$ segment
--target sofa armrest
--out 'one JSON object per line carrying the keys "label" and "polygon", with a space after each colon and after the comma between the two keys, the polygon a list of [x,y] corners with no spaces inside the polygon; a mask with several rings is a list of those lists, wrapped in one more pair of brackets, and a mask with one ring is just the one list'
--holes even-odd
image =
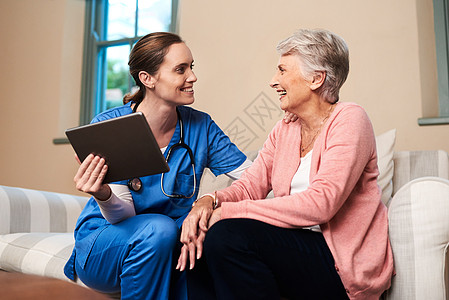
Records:
{"label": "sofa armrest", "polygon": [[14,187],[0,186],[0,234],[18,233],[25,232],[69,232],[73,231],[77,219],[88,198],[84,197],[66,194],[27,189]]}
{"label": "sofa armrest", "polygon": [[445,299],[448,295],[448,270],[449,264],[448,260],[449,234],[449,180],[437,177],[423,177],[411,181],[404,185],[394,196],[388,205],[389,227],[389,233],[394,256],[396,275],[393,279],[391,289],[386,292],[386,299]]}
{"label": "sofa armrest", "polygon": [[[207,193],[212,193],[215,191],[223,189],[231,185],[234,180],[229,177],[225,174],[222,174],[216,177],[207,167],[203,173],[200,183],[198,197],[199,197]],[[245,154],[249,160],[253,161],[256,159],[259,150],[254,150],[252,151],[245,152]]]}

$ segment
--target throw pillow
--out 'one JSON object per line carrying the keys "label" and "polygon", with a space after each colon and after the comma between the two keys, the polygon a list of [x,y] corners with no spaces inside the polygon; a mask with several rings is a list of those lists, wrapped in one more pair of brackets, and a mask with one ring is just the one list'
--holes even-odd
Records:
{"label": "throw pillow", "polygon": [[382,196],[381,198],[384,204],[387,204],[392,196],[393,186],[392,180],[394,171],[394,164],[393,160],[394,150],[396,135],[396,129],[392,129],[376,137],[376,141],[378,160],[378,166],[379,170],[378,183],[382,190]]}

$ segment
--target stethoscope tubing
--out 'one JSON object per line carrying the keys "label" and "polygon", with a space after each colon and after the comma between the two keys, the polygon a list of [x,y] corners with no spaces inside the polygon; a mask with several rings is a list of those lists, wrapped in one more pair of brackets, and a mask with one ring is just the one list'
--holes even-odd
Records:
{"label": "stethoscope tubing", "polygon": [[[191,148],[184,142],[184,133],[183,122],[179,111],[176,107],[177,116],[180,124],[180,139],[177,143],[172,145],[168,150],[166,160],[167,164],[170,157],[172,151],[177,148],[184,148],[188,153],[191,162],[193,174],[193,192],[188,196],[183,195],[179,194],[175,194],[171,195],[166,192],[163,186],[164,173],[161,174],[161,180],[160,184],[162,193],[166,196],[170,198],[187,198],[187,199],[191,198],[195,195],[196,191],[196,181],[195,162],[193,152]],[[142,187],[142,183],[140,178],[134,178],[128,181],[128,187],[132,190],[136,192],[140,191]],[[133,109],[133,112],[137,112],[137,108],[140,103],[136,103]]]}

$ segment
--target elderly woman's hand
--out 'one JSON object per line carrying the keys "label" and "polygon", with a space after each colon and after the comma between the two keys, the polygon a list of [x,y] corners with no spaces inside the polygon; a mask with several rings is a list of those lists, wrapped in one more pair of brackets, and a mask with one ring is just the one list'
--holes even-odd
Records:
{"label": "elderly woman's hand", "polygon": [[103,183],[106,174],[108,169],[104,158],[90,154],[86,158],[81,164],[77,156],[76,158],[80,166],[74,178],[75,185],[78,190],[90,194],[99,200],[107,200],[111,195],[111,190],[109,185]]}
{"label": "elderly woman's hand", "polygon": [[209,220],[213,211],[213,198],[209,196],[204,196],[197,200],[195,205],[184,221],[182,227],[181,236],[180,240],[183,245],[176,269],[183,271],[187,264],[188,259],[190,263],[190,269],[193,269],[195,263],[195,259],[199,259],[202,255],[203,243],[208,227]]}
{"label": "elderly woman's hand", "polygon": [[220,220],[221,220],[221,207],[219,207],[213,211],[212,215],[209,220],[209,226],[208,228],[212,227],[212,225],[213,225]]}
{"label": "elderly woman's hand", "polygon": [[287,111],[285,111],[283,121],[287,124],[291,122],[295,122],[298,118],[299,117],[295,114]]}

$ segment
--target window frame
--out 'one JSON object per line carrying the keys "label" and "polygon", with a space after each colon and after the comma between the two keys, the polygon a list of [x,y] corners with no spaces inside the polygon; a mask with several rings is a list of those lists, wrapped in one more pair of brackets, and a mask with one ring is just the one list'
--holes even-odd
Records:
{"label": "window frame", "polygon": [[419,118],[417,123],[421,126],[428,125],[438,125],[449,124],[449,43],[449,0],[433,0],[434,20],[435,40],[437,63],[438,91],[438,101],[439,113],[438,117],[430,118]]}
{"label": "window frame", "polygon": [[[130,47],[143,36],[137,36],[138,28],[138,11],[136,8],[135,37],[109,41],[103,39],[107,31],[107,11],[108,7],[107,0],[86,0],[85,17],[85,28],[83,56],[82,79],[80,109],[80,125],[88,124],[92,119],[101,109],[102,104],[105,101],[103,91],[106,84],[106,78],[101,78],[99,70],[107,65],[105,52],[108,47],[115,46],[129,45]],[[172,9],[171,20],[169,31],[176,33],[177,29],[178,0],[171,0]],[[129,80],[131,86],[133,81],[130,75]],[[135,0],[137,6],[138,0]]]}

